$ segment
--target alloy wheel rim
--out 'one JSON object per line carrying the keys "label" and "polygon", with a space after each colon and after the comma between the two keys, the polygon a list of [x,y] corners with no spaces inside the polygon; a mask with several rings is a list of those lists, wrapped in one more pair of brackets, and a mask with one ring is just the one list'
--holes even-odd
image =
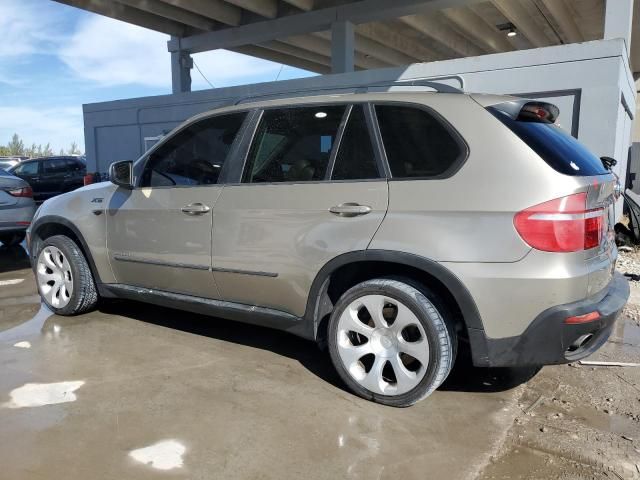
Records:
{"label": "alloy wheel rim", "polygon": [[424,377],[429,363],[429,346],[425,331],[417,317],[408,307],[398,300],[382,295],[365,295],[354,300],[345,309],[339,318],[337,330],[337,340],[338,352],[343,365],[350,376],[360,385],[373,393],[392,396],[404,394],[417,386]]}
{"label": "alloy wheel rim", "polygon": [[73,278],[70,264],[61,250],[51,245],[44,248],[39,255],[37,263],[37,274],[38,286],[41,294],[50,306],[57,308],[63,308],[69,303],[73,292]]}

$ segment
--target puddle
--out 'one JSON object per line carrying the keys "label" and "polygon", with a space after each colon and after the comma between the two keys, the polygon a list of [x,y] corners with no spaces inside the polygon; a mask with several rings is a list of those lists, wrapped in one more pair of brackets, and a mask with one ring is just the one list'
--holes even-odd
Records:
{"label": "puddle", "polygon": [[4,341],[15,340],[40,333],[46,321],[53,314],[43,303],[34,317],[27,321],[4,331],[0,333],[0,341]]}
{"label": "puddle", "polygon": [[575,417],[583,423],[593,428],[606,432],[611,432],[620,435],[635,435],[633,423],[623,416],[614,413],[608,414],[590,407],[584,406],[577,406],[571,410],[571,415]]}
{"label": "puddle", "polygon": [[48,383],[28,383],[11,391],[10,394],[11,400],[1,406],[8,408],[18,408],[37,407],[56,404],[74,402],[77,398],[74,392],[82,386],[86,382],[82,381],[64,381],[66,382]]}
{"label": "puddle", "polygon": [[184,465],[182,457],[186,450],[185,446],[175,440],[164,440],[153,445],[131,451],[128,456],[139,462],[158,470],[170,470],[176,468],[180,468]]}

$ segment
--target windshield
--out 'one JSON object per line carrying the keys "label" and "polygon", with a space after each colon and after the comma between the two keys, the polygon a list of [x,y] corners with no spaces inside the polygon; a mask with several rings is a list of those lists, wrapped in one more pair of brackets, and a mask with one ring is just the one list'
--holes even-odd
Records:
{"label": "windshield", "polygon": [[487,109],[540,156],[548,164],[557,171],[564,174],[574,176],[582,176],[603,175],[608,173],[599,158],[573,137],[555,125],[550,123],[521,120],[515,120],[505,113],[493,107]]}

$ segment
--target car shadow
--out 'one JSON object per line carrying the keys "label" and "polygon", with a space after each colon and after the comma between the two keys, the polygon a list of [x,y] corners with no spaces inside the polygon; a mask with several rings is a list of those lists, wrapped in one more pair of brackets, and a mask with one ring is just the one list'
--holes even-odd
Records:
{"label": "car shadow", "polygon": [[106,302],[102,302],[99,308],[101,312],[113,315],[119,315],[157,325],[224,341],[269,351],[297,361],[308,370],[323,380],[343,390],[347,391],[332,365],[328,354],[321,351],[315,343],[275,329],[241,323],[229,320],[127,300],[113,300]]}
{"label": "car shadow", "polygon": [[12,246],[8,247],[4,245],[0,246],[0,273],[5,273],[18,270],[26,269],[30,268],[29,256],[24,246],[20,245]]}
{"label": "car shadow", "polygon": [[543,368],[538,366],[532,367],[505,367],[497,368],[476,367],[472,364],[470,351],[468,345],[461,345],[457,357],[454,367],[445,381],[438,389],[448,391],[473,392],[500,392],[509,390],[529,381]]}
{"label": "car shadow", "polygon": [[[348,392],[331,363],[328,353],[322,351],[312,342],[281,331],[183,311],[127,300],[112,300],[101,304],[100,311],[107,314],[124,316],[148,323],[251,347],[269,351],[295,360],[312,373],[336,387]],[[468,348],[461,348],[455,365],[448,378],[438,389],[445,391],[472,392],[499,392],[509,390],[531,379],[540,369],[539,367],[523,368],[479,368],[472,365]]]}

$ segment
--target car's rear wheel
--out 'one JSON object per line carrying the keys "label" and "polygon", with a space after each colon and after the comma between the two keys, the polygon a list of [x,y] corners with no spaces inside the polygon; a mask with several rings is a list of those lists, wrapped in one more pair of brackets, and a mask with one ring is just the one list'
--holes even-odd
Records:
{"label": "car's rear wheel", "polygon": [[351,390],[359,396],[383,404],[400,407],[409,406],[431,394],[445,380],[453,365],[457,341],[454,330],[448,325],[444,308],[438,309],[430,298],[431,293],[395,279],[375,279],[358,284],[346,292],[336,304],[329,323],[328,342],[331,359],[339,375]]}
{"label": "car's rear wheel", "polygon": [[94,281],[88,264],[82,252],[73,240],[63,235],[56,235],[41,241],[36,263],[36,274],[38,289],[43,301],[51,310],[60,315],[74,315],[83,313],[95,307],[98,300],[98,296]]}
{"label": "car's rear wheel", "polygon": [[0,242],[4,245],[8,247],[18,245],[25,239],[25,232],[19,232],[21,233],[16,233],[0,235]]}

